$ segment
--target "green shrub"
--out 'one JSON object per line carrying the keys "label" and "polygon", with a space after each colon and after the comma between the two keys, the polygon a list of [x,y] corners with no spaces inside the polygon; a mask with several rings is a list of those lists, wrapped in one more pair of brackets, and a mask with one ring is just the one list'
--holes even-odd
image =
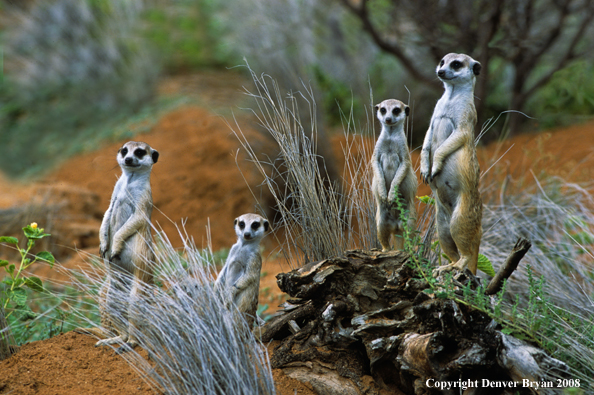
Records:
{"label": "green shrub", "polygon": [[531,116],[535,117],[539,128],[549,128],[570,124],[582,120],[591,119],[594,112],[594,81],[592,77],[594,73],[594,63],[585,60],[574,63],[567,67],[555,73],[550,82],[542,88],[529,102],[528,107]]}
{"label": "green shrub", "polygon": [[1,38],[5,54],[5,77],[0,89],[0,154],[0,167],[13,176],[25,175],[35,169],[47,167],[57,157],[64,158],[76,146],[95,136],[100,126],[113,127],[118,121],[140,110],[152,98],[158,71],[157,65],[136,33],[138,22],[135,6],[136,1],[120,2],[110,0],[96,1],[58,0],[50,2],[38,2],[26,13],[20,12],[12,18]]}

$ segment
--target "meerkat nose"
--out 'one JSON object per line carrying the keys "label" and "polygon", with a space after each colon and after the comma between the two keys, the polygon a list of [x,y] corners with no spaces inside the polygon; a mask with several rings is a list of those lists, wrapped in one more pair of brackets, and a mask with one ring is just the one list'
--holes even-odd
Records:
{"label": "meerkat nose", "polygon": [[443,70],[439,70],[437,74],[438,74],[439,77],[444,77],[445,75],[445,71]]}
{"label": "meerkat nose", "polygon": [[133,159],[129,157],[125,159],[125,164],[129,165],[133,163]]}
{"label": "meerkat nose", "polygon": [[247,232],[245,234],[244,232],[244,237],[247,241],[248,240],[252,238],[251,233]]}
{"label": "meerkat nose", "polygon": [[392,123],[392,121],[391,117],[388,117],[385,119],[386,123]]}

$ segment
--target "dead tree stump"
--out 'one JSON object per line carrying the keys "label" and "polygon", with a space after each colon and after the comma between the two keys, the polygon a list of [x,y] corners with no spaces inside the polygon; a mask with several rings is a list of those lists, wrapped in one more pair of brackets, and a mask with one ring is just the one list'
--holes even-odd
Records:
{"label": "dead tree stump", "polygon": [[[567,366],[527,343],[501,333],[496,323],[484,313],[449,299],[441,299],[424,291],[430,285],[417,277],[405,253],[353,250],[343,256],[309,264],[299,269],[277,275],[277,282],[281,290],[293,298],[283,305],[283,310],[265,325],[262,331],[262,341],[279,340],[271,357],[272,368],[282,368],[287,375],[310,383],[319,394],[425,394],[440,393],[495,394],[504,393],[501,388],[484,388],[482,380],[501,383],[526,379],[543,380],[564,375]],[[458,387],[449,391],[437,388],[433,384],[437,381],[459,382],[471,380],[478,386],[465,392]],[[468,272],[458,277],[458,281],[479,281]],[[530,389],[519,387],[510,392],[531,393]]]}

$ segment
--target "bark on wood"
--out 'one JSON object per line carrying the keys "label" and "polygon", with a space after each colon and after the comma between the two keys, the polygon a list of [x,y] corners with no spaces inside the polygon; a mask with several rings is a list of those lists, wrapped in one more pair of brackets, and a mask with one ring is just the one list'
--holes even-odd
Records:
{"label": "bark on wood", "polygon": [[[272,368],[281,368],[292,377],[310,382],[320,394],[428,394],[440,392],[426,386],[426,381],[431,378],[442,381],[475,380],[519,380],[523,378],[545,380],[552,375],[563,375],[567,368],[563,363],[547,356],[543,351],[497,331],[488,315],[451,300],[436,297],[425,281],[416,277],[407,255],[401,252],[357,251],[349,251],[343,256],[310,264],[300,269],[277,275],[279,287],[293,298],[281,313],[266,324],[263,330],[265,340],[280,340],[271,357]],[[468,272],[455,275],[454,283],[476,285],[480,281]]]}
{"label": "bark on wood", "polygon": [[484,294],[493,295],[499,292],[503,285],[504,280],[508,279],[517,268],[520,261],[531,247],[531,242],[524,238],[519,238],[512,251],[493,279],[490,282]]}

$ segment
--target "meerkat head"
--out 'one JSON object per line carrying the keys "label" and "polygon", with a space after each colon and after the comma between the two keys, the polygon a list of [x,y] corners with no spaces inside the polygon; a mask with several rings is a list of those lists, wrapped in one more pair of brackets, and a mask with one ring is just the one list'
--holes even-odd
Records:
{"label": "meerkat head", "polygon": [[146,170],[150,170],[153,164],[158,161],[159,153],[144,142],[138,142],[130,141],[125,144],[118,150],[117,161],[123,171],[134,172]]}
{"label": "meerkat head", "polygon": [[470,82],[474,83],[476,76],[480,75],[481,64],[469,56],[464,54],[449,53],[440,62],[436,69],[436,73],[439,79],[445,83],[454,85],[458,84],[462,84]]}
{"label": "meerkat head", "polygon": [[392,126],[403,122],[410,112],[409,107],[401,101],[393,99],[389,99],[383,101],[377,105],[375,107],[377,117],[380,122],[388,126]]}
{"label": "meerkat head", "polygon": [[249,242],[253,241],[258,242],[262,239],[269,228],[269,222],[264,218],[256,214],[244,214],[235,219],[234,224],[236,233],[239,239]]}

